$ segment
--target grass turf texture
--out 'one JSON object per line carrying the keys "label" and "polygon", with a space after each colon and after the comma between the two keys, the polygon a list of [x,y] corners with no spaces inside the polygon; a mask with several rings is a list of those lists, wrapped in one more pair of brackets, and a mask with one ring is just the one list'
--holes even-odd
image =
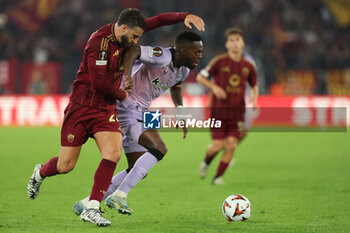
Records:
{"label": "grass turf texture", "polygon": [[[251,133],[239,147],[236,152],[236,163],[234,167],[227,170],[224,178],[227,184],[223,186],[211,186],[211,180],[216,170],[219,158],[215,159],[210,168],[208,176],[205,180],[199,179],[198,168],[210,140],[208,133],[189,133],[187,139],[183,141],[181,133],[162,133],[163,137],[168,146],[169,151],[164,160],[153,168],[147,178],[139,183],[130,193],[128,198],[129,206],[136,210],[133,216],[123,216],[103,206],[105,212],[104,216],[113,222],[110,228],[98,229],[94,225],[81,222],[78,216],[73,214],[72,207],[75,202],[89,194],[93,181],[94,172],[101,158],[94,141],[90,139],[83,149],[76,167],[71,173],[46,179],[41,187],[40,195],[33,201],[27,197],[26,186],[35,164],[45,162],[59,152],[60,128],[0,128],[0,190],[0,232],[137,232],[350,232],[350,133]],[[238,192],[249,198],[253,207],[252,217],[247,222],[229,222],[224,219],[221,209],[222,203],[226,197]],[[117,167],[117,172],[126,168],[126,160],[124,156]]]}

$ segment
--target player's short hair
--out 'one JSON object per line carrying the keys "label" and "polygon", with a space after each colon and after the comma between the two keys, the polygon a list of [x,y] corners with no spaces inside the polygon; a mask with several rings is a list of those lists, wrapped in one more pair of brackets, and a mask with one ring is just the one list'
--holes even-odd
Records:
{"label": "player's short hair", "polygon": [[145,18],[139,10],[134,8],[128,8],[124,10],[120,13],[117,23],[118,25],[119,26],[123,24],[124,24],[131,28],[138,27],[143,28],[141,29],[146,30],[146,25]]}
{"label": "player's short hair", "polygon": [[202,40],[200,36],[194,32],[190,31],[183,31],[185,32],[181,32],[176,38],[176,43],[175,41],[176,45],[182,44],[180,43],[184,42],[191,42],[191,43],[196,41],[200,41]]}
{"label": "player's short hair", "polygon": [[241,35],[243,39],[243,32],[240,28],[236,27],[233,27],[228,29],[225,31],[225,35],[226,41],[227,39],[230,35],[237,34]]}

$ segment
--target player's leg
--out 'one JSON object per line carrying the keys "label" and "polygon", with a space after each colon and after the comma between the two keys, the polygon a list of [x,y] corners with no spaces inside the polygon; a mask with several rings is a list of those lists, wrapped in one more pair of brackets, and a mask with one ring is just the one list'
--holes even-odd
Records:
{"label": "player's leg", "polygon": [[103,199],[105,199],[117,189],[129,172],[132,169],[138,158],[142,156],[145,152],[146,151],[141,151],[143,152],[137,152],[127,153],[125,154],[127,158],[128,163],[128,167],[127,169],[120,172],[113,177],[112,180],[111,184],[108,189]]}
{"label": "player's leg", "polygon": [[145,177],[149,170],[162,159],[167,152],[167,149],[165,144],[161,138],[157,130],[151,129],[145,131],[139,136],[138,143],[149,150],[141,156],[136,162],[133,167],[118,188],[118,189],[105,200],[115,205],[115,209],[122,213],[127,214],[132,214],[133,211],[128,207],[126,203],[126,199],[127,195],[132,188],[141,180]]}
{"label": "player's leg", "polygon": [[[115,192],[133,166],[138,158],[146,152],[144,151],[140,152],[126,153],[126,155],[128,162],[128,169],[122,171],[113,176],[111,183],[106,193],[103,198],[103,200],[107,198],[110,195]],[[87,196],[87,197],[81,200],[76,202],[73,207],[73,212],[78,215],[82,214],[81,213],[86,207],[89,200],[90,196]],[[115,208],[112,205],[111,207],[107,201],[106,205],[111,208]]]}
{"label": "player's leg", "polygon": [[64,174],[70,172],[74,168],[80,154],[81,146],[71,147],[61,146],[59,157],[54,157],[44,164],[45,165],[37,164],[35,167],[33,173],[27,186],[27,192],[30,199],[35,199],[40,191],[40,187],[44,179],[44,178],[52,176],[59,174]]}
{"label": "player's leg", "polygon": [[81,214],[81,219],[95,224],[99,226],[108,226],[112,223],[110,221],[102,217],[100,209],[100,203],[108,188],[110,184],[117,163],[120,159],[121,155],[121,151],[122,139],[121,133],[115,132],[102,131],[94,134],[94,138],[102,156],[102,159],[95,173],[94,179],[94,183],[87,206]]}
{"label": "player's leg", "polygon": [[209,145],[205,155],[204,159],[200,165],[199,172],[200,178],[204,179],[206,177],[208,168],[210,164],[215,157],[224,147],[224,140],[222,139],[213,139],[211,144]]}
{"label": "player's leg", "polygon": [[128,174],[132,169],[138,158],[139,158],[146,152],[144,151],[141,152],[138,152],[126,153],[126,155],[128,162],[128,169],[125,170],[121,172],[114,176],[111,183],[105,196],[106,200],[105,204],[107,207],[116,209],[120,213],[129,215],[133,213],[133,211],[130,207],[129,209],[126,198],[124,195],[120,196],[116,195],[112,198],[107,198],[116,191],[120,185],[124,180]]}
{"label": "player's leg", "polygon": [[232,136],[229,136],[225,138],[225,143],[224,148],[225,150],[218,167],[216,175],[213,180],[213,184],[215,184],[219,185],[224,184],[222,177],[222,176],[226,170],[230,162],[233,158],[235,149],[236,148],[239,141],[240,140],[236,137]]}
{"label": "player's leg", "polygon": [[[246,129],[242,132],[241,133],[239,137],[239,140],[238,145],[241,144],[241,143],[246,136],[248,132]],[[229,163],[228,168],[232,168],[234,166],[235,162],[235,158],[233,157]]]}

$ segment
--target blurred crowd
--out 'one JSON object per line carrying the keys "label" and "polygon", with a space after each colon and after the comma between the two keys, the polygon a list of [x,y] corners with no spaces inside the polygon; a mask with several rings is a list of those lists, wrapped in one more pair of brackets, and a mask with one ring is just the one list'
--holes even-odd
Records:
{"label": "blurred crowd", "polygon": [[[35,34],[24,31],[14,24],[6,21],[3,15],[21,1],[18,0],[6,1],[0,0],[2,17],[0,19],[0,60],[15,57],[20,61],[34,61],[38,62],[53,61],[61,61],[64,65],[63,75],[69,76],[62,79],[69,84],[73,80],[79,65],[84,46],[91,33],[106,23],[115,22],[120,11],[127,7],[138,7],[147,18],[163,12],[186,11],[199,15],[205,20],[206,28],[205,33],[200,33],[205,44],[204,58],[201,64],[201,68],[214,56],[225,51],[224,31],[229,27],[237,26],[243,29],[246,43],[245,51],[254,57],[259,69],[259,77],[262,81],[263,92],[268,90],[269,86],[276,82],[276,72],[288,69],[312,69],[317,70],[350,68],[350,26],[339,25],[324,1],[316,0],[249,0],[245,1],[229,0],[191,0],[183,1],[169,0],[165,2],[161,0],[102,0],[98,1],[78,0],[61,0],[49,19],[39,32]],[[177,33],[185,29],[182,23],[174,26],[160,28],[145,35],[139,43],[153,45],[172,46]]]}

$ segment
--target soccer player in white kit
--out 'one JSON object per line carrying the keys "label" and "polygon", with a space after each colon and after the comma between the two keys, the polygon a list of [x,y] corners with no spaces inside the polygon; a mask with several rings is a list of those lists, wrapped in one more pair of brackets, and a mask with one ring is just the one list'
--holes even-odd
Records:
{"label": "soccer player in white kit", "polygon": [[[170,91],[175,107],[179,108],[183,107],[181,83],[187,78],[191,69],[197,67],[202,57],[203,44],[199,35],[190,31],[186,31],[179,34],[176,39],[176,44],[174,48],[153,47],[145,46],[134,46],[130,49],[134,50],[132,54],[134,60],[138,59],[132,66],[125,66],[125,75],[131,74],[134,84],[132,89],[129,93],[127,100],[117,104],[118,113],[118,117],[123,133],[123,147],[128,160],[129,168],[116,174],[113,178],[110,186],[104,197],[106,200],[106,205],[117,210],[123,214],[132,214],[133,210],[128,207],[126,199],[128,193],[139,181],[145,177],[150,169],[163,158],[167,151],[166,146],[156,129],[143,129],[142,112],[148,109],[154,99],[155,99],[170,88]],[[75,203],[72,210],[78,215],[85,208],[88,197]]]}

